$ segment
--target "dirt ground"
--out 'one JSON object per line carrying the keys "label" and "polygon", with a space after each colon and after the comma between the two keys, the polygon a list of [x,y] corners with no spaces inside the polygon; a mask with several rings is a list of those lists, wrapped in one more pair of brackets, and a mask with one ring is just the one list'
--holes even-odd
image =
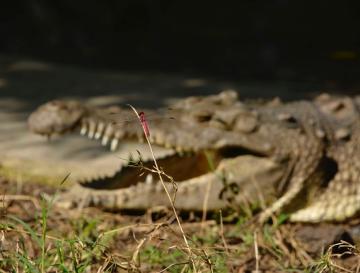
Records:
{"label": "dirt ground", "polygon": [[[337,225],[330,224],[312,225],[284,224],[280,222],[260,227],[252,223],[252,219],[238,216],[224,219],[217,214],[209,215],[207,221],[201,221],[201,215],[182,215],[182,225],[192,248],[192,256],[199,272],[359,272],[360,268],[359,250],[355,246],[359,237],[359,225],[355,220],[351,224]],[[128,213],[122,212],[115,213],[100,211],[96,208],[65,210],[53,206],[49,209],[46,221],[46,257],[49,261],[45,272],[69,272],[59,270],[55,261],[61,249],[65,254],[63,265],[75,269],[75,262],[84,270],[76,272],[189,272],[189,257],[180,232],[175,220],[170,211]],[[36,261],[41,255],[41,247],[36,243],[42,234],[43,228],[41,195],[53,196],[57,194],[53,188],[31,183],[15,184],[2,179],[0,183],[1,193],[0,262],[0,272],[29,272],[18,257],[26,258],[36,266]],[[59,241],[62,245],[59,251]]]}

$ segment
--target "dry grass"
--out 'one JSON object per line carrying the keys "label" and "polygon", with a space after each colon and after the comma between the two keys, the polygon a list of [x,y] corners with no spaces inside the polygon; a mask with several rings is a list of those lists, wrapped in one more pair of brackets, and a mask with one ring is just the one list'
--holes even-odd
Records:
{"label": "dry grass", "polygon": [[[172,213],[132,216],[102,212],[94,208],[90,208],[79,211],[63,211],[42,201],[40,196],[34,196],[41,205],[40,209],[35,208],[30,199],[20,199],[9,202],[3,207],[0,230],[0,272],[194,272],[183,240],[182,233]],[[201,221],[203,215],[199,214],[191,221],[182,218],[182,228],[188,239],[197,272],[359,272],[359,250],[354,246],[342,241],[316,253],[310,252],[304,244],[312,244],[317,242],[302,242],[297,236],[297,230],[302,226],[286,224],[276,225],[268,224],[261,227],[251,224],[250,218],[239,216],[236,221],[228,222],[224,220],[221,214],[213,214],[213,220]],[[11,184],[2,184],[6,187],[11,191]],[[20,194],[26,195],[31,192],[24,191]]]}

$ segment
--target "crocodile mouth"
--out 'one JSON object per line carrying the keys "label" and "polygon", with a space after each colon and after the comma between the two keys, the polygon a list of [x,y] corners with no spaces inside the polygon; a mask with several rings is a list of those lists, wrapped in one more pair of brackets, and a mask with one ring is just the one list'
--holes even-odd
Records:
{"label": "crocodile mouth", "polygon": [[[265,158],[267,155],[252,151],[252,150],[236,146],[229,146],[218,149],[210,149],[197,151],[179,152],[172,149],[168,149],[167,155],[160,158],[155,158],[161,174],[157,172],[153,159],[141,160],[141,151],[137,151],[139,158],[136,159],[130,158],[124,166],[116,173],[110,177],[93,178],[81,183],[83,186],[95,189],[118,189],[130,187],[139,183],[153,183],[159,180],[159,174],[164,180],[169,182],[173,181],[180,182],[186,181],[206,174],[215,171],[221,162],[225,159],[237,158],[241,157],[250,156],[258,158]],[[161,145],[153,144],[154,151]]]}
{"label": "crocodile mouth", "polygon": [[[176,196],[176,207],[185,211],[202,211],[205,200],[212,200],[208,204],[207,210],[214,211],[235,203],[257,202],[264,192],[266,198],[266,202],[276,195],[274,185],[276,186],[282,178],[284,173],[283,166],[275,163],[267,156],[239,147],[230,147],[179,154],[173,150],[171,154],[157,160],[157,164],[163,173],[159,174],[154,168],[154,161],[150,160],[144,161],[139,164],[134,161],[130,162],[119,170],[114,176],[94,179],[88,182],[80,183],[81,187],[77,187],[64,199],[66,207],[78,204],[70,200],[79,200],[78,192],[85,196],[85,204],[112,211],[124,211],[128,212],[145,210],[151,207],[168,206],[168,197],[164,194],[163,186],[158,176],[161,175],[165,182],[176,182],[177,186],[171,183],[166,183],[165,186],[172,196]],[[156,144],[152,146],[156,151]],[[259,189],[263,190],[259,196]]]}

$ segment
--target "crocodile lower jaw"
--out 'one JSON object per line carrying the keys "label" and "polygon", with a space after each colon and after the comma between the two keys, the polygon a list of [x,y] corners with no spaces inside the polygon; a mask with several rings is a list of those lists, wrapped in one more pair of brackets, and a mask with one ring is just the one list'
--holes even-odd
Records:
{"label": "crocodile lower jaw", "polygon": [[[188,211],[202,211],[206,202],[206,209],[213,211],[224,208],[229,205],[229,200],[232,199],[233,205],[239,207],[245,204],[270,201],[274,196],[275,192],[275,185],[280,181],[284,171],[282,167],[269,159],[250,155],[243,155],[229,159],[223,159],[214,171],[210,172],[182,181],[177,181],[177,191],[171,182],[165,184],[172,197],[176,193],[175,205],[177,209]],[[57,204],[64,208],[95,206],[103,209],[115,211],[120,210],[144,210],[160,206],[169,207],[170,203],[161,183],[155,178],[141,183],[134,184],[124,188],[116,189],[103,189],[89,188],[78,185],[73,186],[70,190],[59,197]],[[232,191],[236,189],[241,192],[236,193]]]}

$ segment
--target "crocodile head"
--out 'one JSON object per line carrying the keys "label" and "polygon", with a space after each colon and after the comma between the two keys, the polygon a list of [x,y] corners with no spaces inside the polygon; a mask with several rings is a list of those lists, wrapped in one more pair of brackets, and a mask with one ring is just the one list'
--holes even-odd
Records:
{"label": "crocodile head", "polygon": [[[223,181],[219,181],[219,174],[226,170],[228,179],[245,193],[255,194],[259,187],[266,196],[267,189],[279,188],[282,192],[289,184],[299,184],[298,190],[292,192],[288,199],[300,191],[304,182],[314,171],[322,155],[319,151],[322,137],[315,123],[305,114],[308,104],[292,105],[283,105],[277,102],[267,103],[243,103],[239,101],[236,92],[223,92],[217,95],[202,97],[191,97],[180,101],[171,106],[171,119],[161,118],[150,125],[150,138],[153,145],[165,147],[171,151],[166,158],[159,158],[159,164],[165,172],[177,181],[181,181],[179,191],[187,196],[190,191],[187,184],[199,189],[188,198],[186,204],[192,204],[191,209],[202,209],[204,190],[202,180],[216,180],[216,193],[210,195],[215,196],[220,194]],[[69,102],[51,102],[41,107],[29,117],[29,127],[33,132],[47,135],[63,133],[78,128],[81,134],[87,134],[90,138],[101,139],[103,145],[110,144],[111,150],[115,150],[119,142],[131,139],[143,141],[144,136],[140,124],[132,123],[125,126],[116,122],[111,114],[116,113],[117,117],[130,115],[132,110],[119,108],[106,109],[92,108]],[[100,194],[104,190],[116,189],[127,198],[116,198],[116,204],[106,205],[121,208],[135,208],[149,205],[144,201],[144,193],[141,189],[137,191],[143,198],[129,197],[129,187],[140,181],[150,183],[139,183],[136,187],[149,187],[153,180],[151,171],[135,168],[131,164],[124,167],[111,177],[94,178],[86,183],[87,187],[98,189]],[[263,171],[260,181],[254,185],[253,181],[249,181]],[[151,161],[144,161],[145,167],[151,168],[153,164]],[[153,115],[161,116],[161,112],[147,111]],[[290,181],[283,182],[292,174]],[[129,202],[129,198],[140,202]],[[246,171],[238,165],[246,166]],[[154,196],[149,194],[149,201]],[[144,171],[145,175],[139,176]]]}
{"label": "crocodile head", "polygon": [[[202,174],[209,170],[208,160],[210,155],[215,168],[224,157],[233,157],[246,154],[261,156],[267,156],[272,154],[274,147],[267,130],[272,130],[261,123],[261,118],[256,110],[239,102],[236,93],[227,91],[214,96],[200,97],[191,97],[180,101],[171,106],[171,119],[162,117],[160,112],[150,110],[146,111],[155,121],[150,124],[150,139],[153,145],[170,149],[162,163],[167,166],[165,170],[171,169],[170,174],[177,180],[181,180]],[[88,106],[72,101],[52,101],[41,106],[31,114],[28,120],[28,125],[31,131],[37,134],[49,136],[54,135],[61,135],[70,131],[79,130],[81,134],[101,141],[102,145],[110,145],[110,149],[114,151],[122,141],[134,140],[144,142],[144,134],[139,122],[134,121],[126,124],[117,121],[131,116],[136,117],[130,108],[111,107],[102,109]],[[132,184],[131,180],[137,179],[131,174],[129,179],[121,184],[125,186]],[[123,170],[127,176],[134,171]],[[147,162],[151,166],[152,162]]]}
{"label": "crocodile head", "polygon": [[48,136],[56,134],[62,134],[69,131],[73,130],[79,123],[82,118],[86,115],[86,108],[79,103],[75,101],[64,101],[56,100],[47,103],[41,106],[34,112],[29,116],[28,121],[28,125],[30,130],[37,134]]}
{"label": "crocodile head", "polygon": [[[150,138],[154,144],[174,149],[179,152],[186,151],[195,151],[207,149],[218,149],[230,146],[237,146],[263,153],[269,151],[270,143],[256,132],[259,125],[257,112],[237,101],[237,94],[233,92],[223,92],[218,95],[205,97],[190,97],[175,104],[171,109],[171,119],[161,118],[161,114],[151,110],[145,111],[158,120],[152,125]],[[113,107],[102,109],[87,106],[75,101],[65,101],[55,100],[41,106],[30,115],[28,121],[28,126],[31,131],[37,134],[49,136],[62,134],[79,129],[81,134],[97,139],[102,138],[102,145],[110,144],[111,150],[115,150],[120,140],[127,139],[136,139],[144,142],[143,133],[139,124],[135,122],[128,123],[124,126],[117,119],[122,120],[135,115],[130,109],[123,109],[119,107]]]}

